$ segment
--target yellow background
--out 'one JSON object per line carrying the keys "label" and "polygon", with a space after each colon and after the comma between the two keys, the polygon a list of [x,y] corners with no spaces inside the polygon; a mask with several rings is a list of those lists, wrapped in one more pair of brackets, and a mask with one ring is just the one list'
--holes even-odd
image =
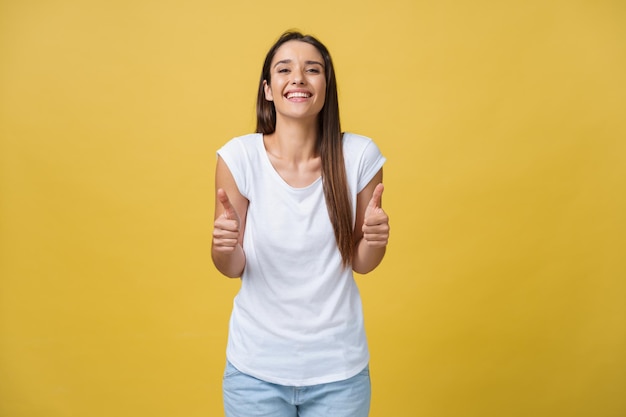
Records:
{"label": "yellow background", "polygon": [[373,137],[387,157],[385,207],[391,217],[392,239],[383,266],[360,279],[372,356],[373,393],[372,416],[485,417],[547,416],[624,417],[626,413],[626,4],[622,1],[375,1],[367,0],[302,2],[130,0],[0,0],[0,417],[201,417],[222,415],[221,386],[228,316],[238,282],[221,277],[210,264],[215,150],[233,136],[253,131],[257,79],[266,50],[284,29],[297,28],[315,35],[328,45],[336,63],[344,129]]}

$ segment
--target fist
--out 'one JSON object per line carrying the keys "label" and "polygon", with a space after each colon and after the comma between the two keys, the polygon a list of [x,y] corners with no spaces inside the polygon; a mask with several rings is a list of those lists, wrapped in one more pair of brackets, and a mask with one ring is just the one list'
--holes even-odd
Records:
{"label": "fist", "polygon": [[381,207],[381,199],[384,188],[383,183],[377,185],[370,200],[365,212],[363,226],[362,225],[363,238],[369,247],[385,247],[388,243],[390,226],[389,228],[389,219],[387,215]]}
{"label": "fist", "polygon": [[240,219],[235,209],[232,205],[226,193],[223,189],[217,189],[217,198],[221,204],[223,209],[222,213],[217,218],[214,223],[213,238],[213,246],[216,251],[226,253],[230,253],[234,251],[239,242],[240,232]]}

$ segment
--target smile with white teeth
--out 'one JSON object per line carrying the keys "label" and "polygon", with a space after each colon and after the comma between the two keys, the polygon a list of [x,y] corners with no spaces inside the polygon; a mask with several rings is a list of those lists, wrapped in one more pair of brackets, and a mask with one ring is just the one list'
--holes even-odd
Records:
{"label": "smile with white teeth", "polygon": [[311,97],[311,94],[310,93],[302,92],[288,92],[286,96],[287,99],[296,98],[307,98]]}

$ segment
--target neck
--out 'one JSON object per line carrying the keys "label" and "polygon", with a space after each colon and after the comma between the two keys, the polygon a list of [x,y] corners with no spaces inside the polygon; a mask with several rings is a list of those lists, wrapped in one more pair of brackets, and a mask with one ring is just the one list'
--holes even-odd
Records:
{"label": "neck", "polygon": [[290,159],[296,161],[308,160],[317,157],[316,143],[318,134],[317,119],[305,122],[301,120],[294,121],[282,119],[277,119],[276,128],[274,133],[266,136],[266,146],[270,152],[284,159]]}

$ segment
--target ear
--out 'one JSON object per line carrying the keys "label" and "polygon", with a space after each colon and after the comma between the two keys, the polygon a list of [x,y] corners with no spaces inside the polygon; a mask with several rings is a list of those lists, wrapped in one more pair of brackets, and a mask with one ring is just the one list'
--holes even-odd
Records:
{"label": "ear", "polygon": [[268,101],[273,101],[273,96],[271,88],[265,79],[264,81],[263,79],[263,86],[265,95],[265,99]]}

